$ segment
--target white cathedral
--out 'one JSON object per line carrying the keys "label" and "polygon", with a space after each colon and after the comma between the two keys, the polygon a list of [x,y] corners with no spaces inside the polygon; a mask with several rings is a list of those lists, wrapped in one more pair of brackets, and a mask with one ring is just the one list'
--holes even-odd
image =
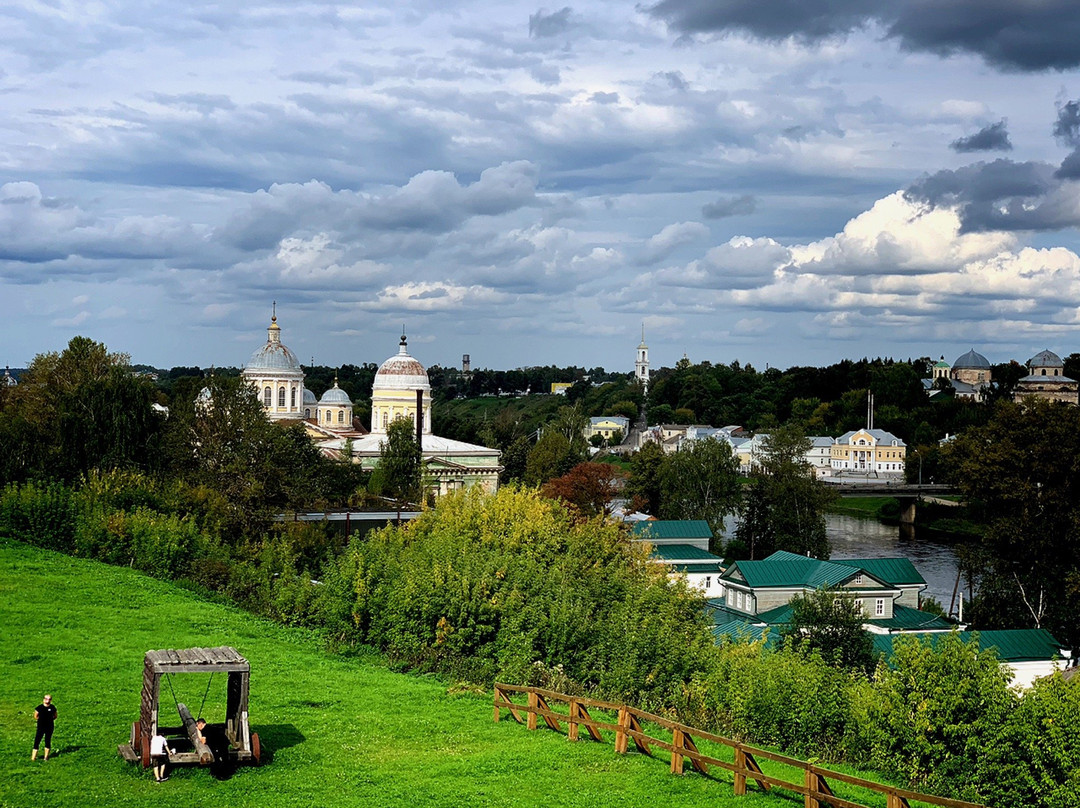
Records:
{"label": "white cathedral", "polygon": [[408,353],[406,336],[402,335],[397,353],[382,363],[373,382],[370,434],[354,421],[352,401],[336,382],[318,400],[304,385],[305,374],[295,354],[282,342],[275,307],[265,345],[254,352],[241,376],[255,388],[269,419],[301,421],[318,447],[328,456],[339,457],[351,447],[352,461],[370,470],[377,466],[388,427],[395,419],[404,417],[421,424],[422,451],[427,474],[436,493],[441,495],[453,490],[478,485],[490,493],[497,489],[501,454],[498,450],[436,436],[431,431],[431,389],[426,368]]}

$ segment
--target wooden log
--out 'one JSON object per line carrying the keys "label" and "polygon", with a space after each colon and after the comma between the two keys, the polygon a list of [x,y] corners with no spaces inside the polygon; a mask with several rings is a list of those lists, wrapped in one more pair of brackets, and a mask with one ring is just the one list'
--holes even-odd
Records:
{"label": "wooden log", "polygon": [[804,808],[820,808],[820,803],[816,798],[818,782],[812,766],[808,763],[805,774],[805,782],[806,792],[804,796]]}
{"label": "wooden log", "polygon": [[579,734],[579,728],[578,719],[580,706],[576,699],[571,699],[569,706],[568,733],[568,740],[577,742]]}
{"label": "wooden log", "polygon": [[186,705],[182,703],[178,703],[177,708],[184,725],[184,729],[192,743],[194,751],[198,754],[200,765],[208,765],[214,762],[214,755],[208,746],[200,740],[200,734],[195,721]]}

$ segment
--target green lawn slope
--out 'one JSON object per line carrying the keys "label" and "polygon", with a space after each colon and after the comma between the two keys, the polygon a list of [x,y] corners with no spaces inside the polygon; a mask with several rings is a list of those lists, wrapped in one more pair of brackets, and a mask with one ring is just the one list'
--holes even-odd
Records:
{"label": "green lawn slope", "polygon": [[[323,652],[314,636],[274,625],[132,571],[72,558],[0,539],[0,806],[16,808],[43,806],[293,806],[536,806],[779,806],[800,803],[793,795],[733,797],[729,780],[713,781],[697,775],[670,776],[667,762],[635,754],[615,756],[611,743],[571,742],[550,731],[530,732],[511,721],[492,723],[491,693],[458,692],[439,679],[392,673],[375,659],[348,659]],[[204,768],[174,770],[170,781],[157,785],[149,772],[121,760],[116,745],[126,743],[138,710],[143,652],[151,648],[233,645],[252,663],[250,721],[262,740],[265,764],[218,776]],[[224,681],[191,674],[172,678],[177,699],[214,720],[223,713]],[[45,691],[53,694],[59,713],[51,760],[29,762],[34,710]],[[173,710],[173,693],[163,684],[162,713]]]}

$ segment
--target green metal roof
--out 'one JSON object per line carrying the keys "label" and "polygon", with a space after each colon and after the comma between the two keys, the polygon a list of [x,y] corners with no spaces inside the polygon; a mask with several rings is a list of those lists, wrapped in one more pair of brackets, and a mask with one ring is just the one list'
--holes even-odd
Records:
{"label": "green metal roof", "polygon": [[956,623],[946,618],[893,602],[893,618],[869,618],[867,623],[896,632],[941,631],[947,631],[955,627]]}
{"label": "green metal roof", "polygon": [[776,643],[778,636],[776,630],[771,630],[766,626],[758,625],[745,620],[736,619],[723,624],[711,627],[711,632],[715,642],[719,643],[722,639],[727,638],[731,640],[753,642],[766,638],[766,645],[770,647]]}
{"label": "green metal roof", "polygon": [[681,544],[671,544],[653,546],[652,557],[665,561],[696,561],[722,563],[723,559],[693,545]]}
{"label": "green metal roof", "polygon": [[705,613],[713,624],[721,624],[737,619],[745,620],[747,617],[746,613],[732,609],[727,606],[725,597],[706,599],[705,606]]}
{"label": "green metal roof", "polygon": [[792,612],[792,607],[788,603],[760,613],[755,616],[758,621],[766,623],[770,625],[784,625],[790,623]]}
{"label": "green metal roof", "polygon": [[712,532],[706,520],[648,520],[633,523],[634,539],[647,539],[651,537],[659,539],[691,539],[712,538]]}
{"label": "green metal roof", "polygon": [[704,574],[709,573],[718,574],[722,573],[724,568],[721,563],[683,563],[676,562],[666,564],[671,570],[682,573],[689,573]]}
{"label": "green metal roof", "polygon": [[904,585],[925,585],[926,581],[909,559],[900,557],[892,558],[857,559],[830,559],[832,563],[855,567],[864,571],[882,581],[895,586]]}
{"label": "green metal roof", "polygon": [[[968,642],[971,638],[977,637],[980,650],[992,648],[996,649],[998,659],[1004,662],[1044,661],[1061,657],[1062,647],[1046,629],[1015,629],[1013,630],[961,631],[956,634],[964,642]],[[888,661],[892,659],[894,639],[904,634],[890,634],[886,635],[873,635],[874,649],[884,655]],[[935,646],[947,633],[914,633],[906,636],[914,636]]]}
{"label": "green metal roof", "polygon": [[741,574],[749,586],[755,588],[820,588],[824,586],[836,586],[856,576],[858,572],[850,567],[791,554],[793,558],[785,559],[735,562],[728,569],[725,578],[730,578],[736,569]]}

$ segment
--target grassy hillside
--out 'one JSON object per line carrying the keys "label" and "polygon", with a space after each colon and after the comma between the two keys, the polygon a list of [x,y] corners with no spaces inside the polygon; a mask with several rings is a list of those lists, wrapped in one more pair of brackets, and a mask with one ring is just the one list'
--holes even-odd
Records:
{"label": "grassy hillside", "polygon": [[[734,798],[729,781],[712,782],[696,775],[671,777],[666,761],[613,754],[612,744],[572,743],[549,731],[530,732],[510,721],[493,724],[490,693],[457,692],[438,679],[391,673],[375,659],[347,659],[323,653],[316,639],[300,631],[282,628],[131,571],[71,558],[0,539],[0,806],[119,806],[157,803],[190,806],[350,806],[377,802],[383,806],[566,806],[713,805],[752,808],[790,804],[788,799],[758,796]],[[142,659],[145,649],[233,644],[252,664],[250,717],[271,760],[218,778],[206,768],[177,770],[167,783],[155,784],[150,773],[120,760],[115,747],[127,741],[131,722],[137,717]],[[34,710],[44,692],[52,693],[59,712],[52,760],[29,762]],[[208,687],[208,675],[174,677],[175,696],[196,711]],[[219,677],[211,683],[203,713],[214,721],[223,711],[224,683]],[[163,684],[162,713],[173,709],[173,696]]]}

